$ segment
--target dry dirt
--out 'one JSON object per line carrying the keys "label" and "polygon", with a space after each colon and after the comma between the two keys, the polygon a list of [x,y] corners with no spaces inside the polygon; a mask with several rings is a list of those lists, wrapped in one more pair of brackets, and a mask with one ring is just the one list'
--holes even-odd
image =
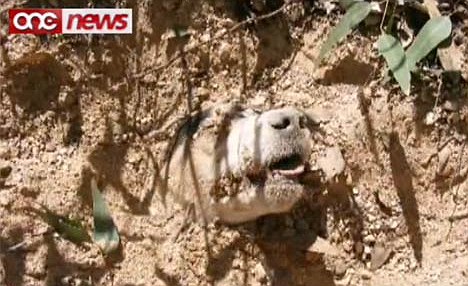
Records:
{"label": "dry dirt", "polygon": [[[7,36],[6,9],[16,5],[12,0],[1,2],[0,160],[0,166],[5,173],[11,172],[0,184],[0,285],[322,285],[468,285],[468,218],[449,219],[468,210],[468,153],[465,149],[468,123],[467,86],[463,83],[447,85],[431,69],[438,70],[436,58],[424,63],[426,72],[414,80],[411,96],[404,96],[395,84],[383,76],[384,66],[373,45],[379,33],[378,26],[362,27],[337,48],[319,70],[314,67],[314,55],[337,18],[337,10],[328,16],[314,1],[298,2],[272,17],[228,31],[247,17],[263,15],[280,7],[283,1],[164,0],[158,1],[95,1],[95,7],[133,7],[135,34],[127,36]],[[185,223],[184,211],[162,205],[159,183],[165,148],[189,105],[192,110],[228,99],[238,99],[246,105],[264,109],[285,104],[304,109],[319,120],[321,132],[314,135],[314,152],[309,163],[340,174],[324,180],[324,200],[319,207],[299,206],[292,213],[262,218],[255,222],[233,227],[214,224]],[[104,257],[93,243],[77,245],[61,237],[37,215],[38,202],[57,213],[81,220],[91,233],[92,223],[90,179],[97,177],[121,236],[122,244],[118,255]],[[454,1],[452,18],[456,48],[468,55],[468,10],[464,1]],[[31,1],[20,4],[29,7],[51,6],[84,7],[80,1]],[[180,27],[189,33],[181,39],[174,36],[173,27]],[[314,246],[318,234],[331,244],[324,247]],[[183,48],[191,50],[182,57],[172,60]],[[468,65],[465,58],[463,65],[466,75]],[[341,155],[346,165],[339,166]]]}

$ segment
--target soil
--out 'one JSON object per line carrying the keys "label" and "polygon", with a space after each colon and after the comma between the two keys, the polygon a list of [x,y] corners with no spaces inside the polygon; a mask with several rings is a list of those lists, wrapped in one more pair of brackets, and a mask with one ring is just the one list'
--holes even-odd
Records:
{"label": "soil", "polygon": [[[468,220],[466,216],[468,200],[468,153],[465,149],[468,123],[467,87],[466,82],[445,80],[436,57],[430,57],[421,64],[421,72],[414,79],[410,97],[403,95],[394,81],[385,76],[385,67],[374,46],[379,34],[378,25],[364,25],[354,32],[317,67],[314,60],[322,43],[341,13],[338,8],[327,14],[322,1],[285,1],[288,7],[269,17],[232,28],[246,19],[267,14],[281,7],[283,1],[164,0],[158,1],[93,1],[95,7],[128,7],[133,9],[134,34],[125,36],[51,36],[7,35],[7,9],[14,7],[84,7],[81,1],[6,1],[0,3],[0,103],[0,285],[410,285],[468,285]],[[319,122],[319,131],[313,135],[314,151],[309,164],[329,171],[323,179],[323,202],[316,206],[300,204],[291,213],[266,217],[238,226],[228,226],[217,223],[204,224],[188,220],[185,210],[163,204],[159,173],[164,164],[165,150],[185,114],[224,100],[239,100],[245,106],[264,109],[288,104],[304,110]],[[76,244],[62,237],[37,214],[41,204],[58,214],[80,220],[91,234],[93,224],[90,180],[97,177],[121,237],[121,247],[116,255],[103,256],[97,246],[90,242]],[[464,55],[462,75],[468,75],[468,9],[464,1],[447,2],[442,13],[451,12],[455,47]],[[176,38],[173,27],[184,31],[184,36]]]}

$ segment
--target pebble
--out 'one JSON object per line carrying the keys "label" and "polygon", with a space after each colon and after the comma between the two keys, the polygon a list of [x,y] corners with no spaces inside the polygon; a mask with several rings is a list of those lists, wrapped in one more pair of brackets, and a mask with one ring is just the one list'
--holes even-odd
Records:
{"label": "pebble", "polygon": [[443,173],[448,161],[450,156],[452,152],[450,146],[446,146],[440,151],[438,155],[438,159],[437,174],[441,174]]}
{"label": "pebble", "polygon": [[446,101],[445,101],[442,107],[444,110],[451,111],[457,111],[459,108],[457,103],[453,101],[448,100]]}
{"label": "pebble", "polygon": [[55,144],[54,144],[50,142],[48,142],[45,146],[45,151],[49,152],[53,152],[57,149],[56,148]]}
{"label": "pebble", "polygon": [[219,49],[220,60],[221,60],[223,64],[227,64],[229,61],[231,57],[232,53],[232,47],[228,44],[223,42],[219,48],[218,51]]}
{"label": "pebble", "polygon": [[349,253],[350,252],[353,250],[353,245],[351,241],[346,241],[343,243],[343,247],[345,251]]}
{"label": "pebble", "polygon": [[5,208],[11,204],[11,197],[5,195],[1,195],[3,196],[0,196],[0,205],[1,207],[5,207]]}
{"label": "pebble", "polygon": [[318,160],[318,165],[324,172],[328,180],[340,174],[344,171],[346,164],[341,152],[340,148],[335,146],[327,149],[324,156]]}
{"label": "pebble", "polygon": [[359,189],[355,187],[353,187],[352,191],[354,195],[358,195],[359,193]]}
{"label": "pebble", "polygon": [[403,273],[407,272],[407,267],[405,263],[398,263],[397,269],[398,267],[398,272]]}
{"label": "pebble", "polygon": [[363,252],[366,257],[371,254],[372,250],[372,248],[370,246],[366,245],[364,247],[364,252]]}
{"label": "pebble", "polygon": [[2,166],[4,167],[0,167],[0,179],[5,179],[10,175],[12,171],[12,167],[10,166]]}
{"label": "pebble", "polygon": [[393,230],[397,228],[399,224],[399,222],[395,220],[394,220],[389,224],[389,228]]}
{"label": "pebble", "polygon": [[368,280],[372,278],[372,273],[370,271],[366,270],[362,270],[361,273],[360,272],[362,278],[366,280]]}
{"label": "pebble", "polygon": [[348,267],[345,262],[346,261],[340,260],[338,260],[335,265],[335,269],[334,274],[339,278],[344,277],[345,273],[346,274]]}
{"label": "pebble", "polygon": [[376,239],[375,239],[374,235],[370,234],[366,236],[363,239],[364,242],[368,244],[371,243],[375,242]]}
{"label": "pebble", "polygon": [[426,115],[425,120],[424,118],[424,123],[429,126],[433,125],[437,120],[437,117],[434,112],[428,112]]}
{"label": "pebble", "polygon": [[257,263],[253,271],[254,275],[258,281],[266,281],[266,273],[264,268],[262,264],[261,263]]}
{"label": "pebble", "polygon": [[10,159],[11,153],[11,151],[9,147],[5,145],[0,145],[0,159],[4,159],[6,160]]}
{"label": "pebble", "polygon": [[372,251],[370,265],[371,270],[375,270],[379,268],[387,262],[389,258],[392,253],[391,249],[384,246],[385,245],[379,244],[381,245],[375,245],[375,246]]}

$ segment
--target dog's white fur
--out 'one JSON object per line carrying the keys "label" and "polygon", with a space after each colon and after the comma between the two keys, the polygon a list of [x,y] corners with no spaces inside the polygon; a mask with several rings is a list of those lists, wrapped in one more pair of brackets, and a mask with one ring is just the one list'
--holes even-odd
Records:
{"label": "dog's white fur", "polygon": [[[239,223],[255,219],[266,214],[287,212],[303,196],[305,188],[297,179],[283,176],[281,172],[274,175],[269,171],[269,167],[280,159],[297,154],[305,163],[309,158],[311,147],[309,129],[304,125],[305,115],[299,110],[289,107],[258,113],[242,110],[230,105],[223,105],[205,113],[197,124],[188,125],[180,133],[176,147],[168,166],[168,182],[169,194],[173,195],[176,201],[184,205],[195,205],[197,211],[207,218],[218,218],[225,223]],[[217,194],[216,187],[221,181],[225,182],[223,192]]]}

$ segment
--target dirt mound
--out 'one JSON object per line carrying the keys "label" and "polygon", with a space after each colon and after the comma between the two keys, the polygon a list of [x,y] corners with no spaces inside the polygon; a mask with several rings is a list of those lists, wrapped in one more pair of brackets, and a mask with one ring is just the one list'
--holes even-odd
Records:
{"label": "dirt mound", "polygon": [[[415,80],[411,96],[404,96],[395,85],[380,75],[384,65],[373,46],[377,37],[373,30],[356,32],[334,51],[325,66],[317,69],[313,63],[320,44],[336,20],[312,1],[198,1],[164,0],[94,4],[98,7],[128,7],[133,9],[135,34],[124,36],[45,36],[7,35],[6,30],[0,30],[0,168],[11,166],[11,174],[0,179],[0,285],[416,285],[468,285],[468,264],[466,207],[468,203],[466,138],[468,118],[467,87],[465,83],[449,86],[440,84],[440,78],[428,73]],[[265,109],[286,105],[303,109],[316,119],[320,128],[312,137],[314,148],[309,163],[315,168],[325,171],[320,199],[314,204],[299,204],[292,213],[267,217],[235,227],[187,222],[186,211],[161,201],[160,176],[166,149],[184,115],[223,99],[237,99],[247,106]],[[92,228],[90,179],[97,176],[121,236],[122,249],[117,257],[103,257],[95,244],[76,245],[60,236],[33,211],[39,202],[53,211],[83,221],[88,230]],[[457,48],[468,54],[468,15],[465,3],[459,3],[453,17]],[[26,7],[55,6],[79,7],[82,3],[72,1],[27,1]],[[0,29],[8,26],[5,10],[18,4],[9,0],[0,3]],[[312,245],[324,237],[330,244],[318,250]],[[180,31],[183,37],[176,37],[174,30]]]}

